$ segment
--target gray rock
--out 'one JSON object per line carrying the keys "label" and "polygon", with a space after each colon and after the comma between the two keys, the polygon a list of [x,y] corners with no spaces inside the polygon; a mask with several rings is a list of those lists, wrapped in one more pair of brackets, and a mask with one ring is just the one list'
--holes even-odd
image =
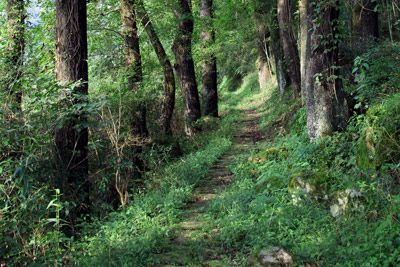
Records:
{"label": "gray rock", "polygon": [[268,249],[263,249],[259,254],[258,258],[259,262],[258,266],[267,267],[288,267],[293,266],[293,260],[291,255],[283,249],[278,247],[272,247]]}
{"label": "gray rock", "polygon": [[362,193],[354,189],[347,189],[344,191],[340,191],[335,193],[335,197],[334,198],[333,203],[330,207],[330,212],[333,217],[338,217],[344,214],[348,208],[350,203],[351,202],[352,202],[354,207],[357,208],[362,208],[362,207],[356,200],[362,197]]}

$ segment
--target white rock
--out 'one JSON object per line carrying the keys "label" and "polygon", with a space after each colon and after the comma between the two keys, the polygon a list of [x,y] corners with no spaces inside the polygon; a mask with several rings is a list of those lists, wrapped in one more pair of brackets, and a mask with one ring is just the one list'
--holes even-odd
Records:
{"label": "white rock", "polygon": [[259,254],[259,261],[261,265],[260,266],[268,267],[281,266],[286,266],[288,267],[293,265],[293,260],[290,254],[283,249],[278,247],[270,247],[272,248],[262,250]]}
{"label": "white rock", "polygon": [[347,189],[343,191],[337,193],[336,203],[330,206],[330,212],[333,217],[337,217],[344,214],[346,210],[347,210],[349,205],[349,201],[352,200],[353,206],[363,208],[363,206],[353,200],[360,197],[362,197],[362,193],[354,189]]}
{"label": "white rock", "polygon": [[335,205],[331,205],[330,208],[330,212],[333,217],[337,217],[342,214],[342,210],[340,208],[337,204],[333,204]]}
{"label": "white rock", "polygon": [[362,197],[362,193],[361,192],[354,189],[346,189],[346,194],[352,198]]}

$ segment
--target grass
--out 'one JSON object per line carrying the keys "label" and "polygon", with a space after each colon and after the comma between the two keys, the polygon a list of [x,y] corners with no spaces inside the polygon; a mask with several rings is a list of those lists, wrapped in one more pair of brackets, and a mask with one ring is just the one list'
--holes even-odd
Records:
{"label": "grass", "polygon": [[[255,265],[256,258],[261,249],[276,246],[285,248],[293,256],[297,266],[308,266],[313,263],[319,266],[396,266],[400,264],[400,198],[398,194],[399,187],[394,180],[398,177],[398,155],[393,148],[400,140],[393,125],[399,122],[397,110],[399,106],[396,94],[387,96],[379,101],[366,114],[360,115],[355,114],[347,130],[313,144],[308,141],[306,130],[306,111],[295,101],[282,99],[274,93],[269,100],[258,109],[264,115],[260,122],[263,130],[272,134],[254,150],[239,156],[231,166],[236,178],[233,184],[209,207],[207,228],[210,233],[215,228],[221,229],[217,239],[226,251],[235,251],[236,257],[234,261],[240,266]],[[366,169],[357,162],[360,145],[366,140],[362,133],[369,127],[374,127],[374,132],[385,132],[385,138],[378,135],[375,140],[376,152],[384,151],[388,156],[372,169]],[[348,204],[340,216],[332,216],[331,207],[338,204],[339,199],[347,190],[353,190],[361,195],[357,197],[348,197]],[[298,178],[311,188],[311,192],[306,192],[305,188],[298,184]],[[377,155],[377,159],[383,158]]]}
{"label": "grass", "polygon": [[[140,266],[157,265],[161,259],[158,255],[170,250],[170,239],[175,233],[181,220],[183,204],[189,200],[198,181],[206,176],[210,167],[231,145],[230,137],[233,131],[232,127],[241,110],[254,108],[263,115],[260,122],[261,130],[267,133],[267,139],[257,145],[256,149],[237,155],[231,166],[236,179],[219,197],[211,202],[202,216],[203,228],[197,232],[213,236],[212,247],[217,248],[222,257],[210,266],[243,266],[256,264],[258,252],[271,246],[283,247],[293,256],[297,266],[316,264],[320,266],[394,266],[400,264],[400,225],[398,219],[400,215],[400,199],[396,192],[391,173],[399,168],[395,164],[387,162],[378,169],[366,170],[356,163],[360,136],[355,133],[362,132],[369,117],[368,113],[355,124],[351,123],[346,131],[313,144],[309,143],[306,132],[306,113],[298,101],[289,100],[269,91],[255,92],[245,85],[236,92],[224,93],[223,114],[237,110],[222,119],[220,129],[198,138],[210,139],[209,145],[161,171],[154,174],[159,186],[151,192],[135,197],[136,201],[128,208],[111,216],[107,223],[102,222],[101,230],[93,236],[89,236],[73,249],[86,252],[73,260],[80,266]],[[349,200],[347,208],[340,216],[332,217],[331,206],[338,203],[338,199],[347,189],[361,193],[360,197]],[[193,255],[210,247],[210,241],[201,242],[201,238],[196,238],[196,242],[186,249],[192,252],[173,251],[174,254]],[[398,96],[394,95],[370,108],[376,119],[376,109],[387,108],[387,101],[393,110],[397,108],[393,103]],[[307,194],[297,182],[299,178],[314,189]],[[193,266],[199,265],[198,259],[193,259]]]}
{"label": "grass", "polygon": [[194,187],[198,181],[206,175],[213,162],[225,151],[229,148],[231,142],[226,138],[215,138],[204,149],[186,157],[179,162],[168,167],[162,172],[162,180],[159,188],[143,195],[135,195],[135,200],[127,209],[112,215],[107,223],[103,222],[100,230],[95,236],[89,236],[74,249],[78,251],[85,251],[84,255],[77,258],[77,265],[82,266],[144,266],[151,263],[155,264],[157,259],[154,255],[161,253],[178,221],[182,206],[190,197]]}
{"label": "grass", "polygon": [[[297,266],[400,266],[400,203],[398,179],[399,175],[398,125],[399,95],[398,90],[386,95],[381,95],[362,113],[354,114],[346,130],[314,143],[308,141],[306,126],[306,109],[301,107],[300,101],[281,98],[272,82],[267,90],[261,92],[253,89],[256,75],[252,74],[244,80],[242,87],[233,93],[223,88],[222,118],[220,122],[203,120],[204,125],[213,124],[212,130],[198,136],[194,142],[199,150],[184,157],[180,161],[152,174],[151,179],[157,186],[150,191],[136,196],[129,207],[113,214],[105,221],[99,222],[98,226],[81,241],[73,246],[69,262],[81,266],[156,266],[160,261],[159,255],[169,250],[171,237],[175,234],[182,216],[184,203],[190,200],[195,187],[208,173],[214,162],[230,148],[235,123],[244,109],[255,109],[261,114],[260,127],[266,138],[253,150],[238,154],[230,167],[235,176],[233,183],[217,198],[213,200],[202,215],[203,229],[197,232],[212,236],[213,247],[218,248],[222,256],[210,266],[239,266],[256,265],[258,252],[272,246],[282,247],[292,255]],[[211,244],[199,241],[186,249],[203,252]],[[346,203],[345,208],[341,206],[344,198]],[[342,207],[335,213],[335,207]],[[347,192],[355,192],[353,197]],[[173,251],[179,256],[180,251]],[[196,266],[195,258],[192,265]]]}
{"label": "grass", "polygon": [[213,129],[199,135],[191,142],[193,146],[199,147],[199,150],[182,158],[178,162],[168,165],[165,169],[147,174],[153,189],[148,192],[134,196],[132,203],[125,209],[110,215],[107,219],[91,225],[91,229],[80,242],[74,243],[70,255],[65,257],[70,265],[87,266],[145,266],[157,264],[159,260],[158,255],[168,250],[170,240],[176,230],[181,219],[183,205],[192,197],[193,190],[198,182],[207,175],[214,162],[225,152],[230,148],[232,135],[235,131],[235,121],[241,116],[239,102],[252,93],[246,86],[234,93],[226,93],[221,98],[228,99],[221,107],[222,119],[218,122],[206,119],[202,122],[205,129],[211,123]]}

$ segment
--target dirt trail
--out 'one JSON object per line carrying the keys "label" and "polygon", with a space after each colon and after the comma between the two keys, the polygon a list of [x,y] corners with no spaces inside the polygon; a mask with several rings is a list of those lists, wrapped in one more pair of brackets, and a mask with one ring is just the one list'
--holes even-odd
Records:
{"label": "dirt trail", "polygon": [[[174,236],[169,243],[168,250],[158,256],[159,262],[158,266],[223,266],[220,262],[221,258],[229,256],[230,253],[223,250],[214,239],[204,229],[205,220],[203,216],[205,215],[205,208],[215,199],[219,197],[220,193],[233,181],[233,174],[229,171],[229,166],[235,158],[235,156],[252,149],[258,141],[263,138],[258,129],[260,114],[253,110],[245,110],[243,119],[238,122],[237,132],[234,136],[233,144],[232,148],[219,159],[211,169],[209,175],[199,183],[193,194],[192,201],[186,204],[182,212],[182,220]],[[211,231],[217,235],[218,229]]]}

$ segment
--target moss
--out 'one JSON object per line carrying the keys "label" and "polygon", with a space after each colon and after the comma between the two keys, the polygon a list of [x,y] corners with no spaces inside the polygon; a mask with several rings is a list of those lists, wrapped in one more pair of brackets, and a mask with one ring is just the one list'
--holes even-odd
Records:
{"label": "moss", "polygon": [[300,172],[296,173],[292,176],[288,185],[288,189],[289,193],[293,193],[300,189],[306,193],[312,194],[314,196],[319,198],[325,195],[326,188],[326,184],[329,179],[329,177],[325,171],[316,171],[314,172]]}
{"label": "moss", "polygon": [[358,142],[357,161],[358,166],[363,169],[375,169],[381,166],[385,163],[395,163],[400,161],[400,94],[396,94],[389,97],[380,104],[376,104],[370,108],[365,117],[361,127],[361,134]]}

